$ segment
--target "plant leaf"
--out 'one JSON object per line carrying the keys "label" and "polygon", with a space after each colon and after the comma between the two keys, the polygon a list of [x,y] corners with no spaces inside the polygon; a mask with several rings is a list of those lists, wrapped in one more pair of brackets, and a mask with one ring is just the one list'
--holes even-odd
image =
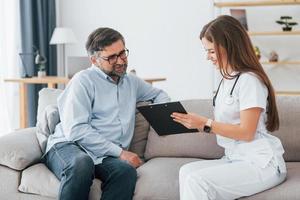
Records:
{"label": "plant leaf", "polygon": [[292,17],[290,16],[281,16],[280,19],[292,19]]}

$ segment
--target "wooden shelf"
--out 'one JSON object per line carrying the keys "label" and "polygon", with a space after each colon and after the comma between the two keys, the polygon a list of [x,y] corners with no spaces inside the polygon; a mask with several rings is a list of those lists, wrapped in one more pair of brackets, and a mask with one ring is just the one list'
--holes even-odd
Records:
{"label": "wooden shelf", "polygon": [[[275,94],[278,96],[291,96],[300,95],[300,91],[275,91]],[[217,93],[215,92],[217,91],[213,91],[213,94]]]}
{"label": "wooden shelf", "polygon": [[300,35],[300,31],[284,31],[286,32],[282,31],[267,31],[265,32],[249,32],[247,33],[251,36],[263,36],[278,35]]}
{"label": "wooden shelf", "polygon": [[145,81],[150,83],[151,84],[154,82],[166,81],[166,78],[146,78],[142,79],[145,80]]}
{"label": "wooden shelf", "polygon": [[[214,0],[214,6],[219,8],[228,7],[245,7],[266,6],[299,6],[300,4],[300,0],[248,0],[244,1],[232,0]],[[282,30],[278,28],[278,31],[250,31],[248,32],[249,36],[253,37],[258,36],[300,36],[300,30],[295,30],[293,27],[293,31],[282,31]],[[281,61],[275,62],[263,61],[259,62],[263,65],[271,65],[271,67],[279,65],[294,65],[296,67],[300,66],[300,61],[296,60],[286,61]],[[295,90],[293,91],[276,91],[276,95],[282,96],[286,96],[290,95],[291,96],[300,95],[300,90]],[[266,67],[268,66],[263,66]]]}
{"label": "wooden shelf", "polygon": [[276,91],[276,95],[283,96],[287,96],[300,95],[300,91]]}
{"label": "wooden shelf", "polygon": [[252,6],[262,6],[279,5],[300,5],[300,0],[264,0],[260,1],[255,1],[237,2],[216,2],[213,4],[217,7],[235,7]]}
{"label": "wooden shelf", "polygon": [[300,65],[300,61],[281,61],[275,62],[264,61],[260,62],[261,64],[268,65]]}

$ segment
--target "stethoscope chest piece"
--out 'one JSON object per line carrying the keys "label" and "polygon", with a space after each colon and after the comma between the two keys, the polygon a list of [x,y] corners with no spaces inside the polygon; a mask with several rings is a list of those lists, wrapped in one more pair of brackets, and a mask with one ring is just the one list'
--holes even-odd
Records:
{"label": "stethoscope chest piece", "polygon": [[226,97],[225,102],[227,105],[230,105],[234,103],[234,99],[232,95],[228,95],[230,96]]}
{"label": "stethoscope chest piece", "polygon": [[[240,76],[240,72],[237,76],[235,81],[230,92],[229,96],[226,97],[225,102],[228,105],[230,105],[234,103],[234,99],[233,95],[232,95],[236,84]],[[218,87],[216,93],[213,98],[213,105],[215,108],[216,100],[217,96],[222,82],[223,82],[223,78],[220,82]]]}

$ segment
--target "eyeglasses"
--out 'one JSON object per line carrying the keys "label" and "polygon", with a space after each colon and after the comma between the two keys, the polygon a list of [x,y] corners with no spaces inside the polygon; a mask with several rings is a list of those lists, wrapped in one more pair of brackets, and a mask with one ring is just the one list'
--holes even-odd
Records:
{"label": "eyeglasses", "polygon": [[109,64],[113,64],[117,63],[118,57],[119,57],[123,60],[124,60],[128,57],[129,53],[129,50],[128,49],[124,49],[124,50],[119,53],[120,54],[116,54],[106,57],[104,57],[98,56],[102,59],[106,61],[108,61]]}

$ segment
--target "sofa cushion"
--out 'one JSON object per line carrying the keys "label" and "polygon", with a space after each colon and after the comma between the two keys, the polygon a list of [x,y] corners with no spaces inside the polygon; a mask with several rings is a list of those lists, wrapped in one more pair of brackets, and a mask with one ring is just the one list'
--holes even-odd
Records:
{"label": "sofa cushion", "polygon": [[146,160],[156,157],[182,157],[197,158],[214,159],[222,157],[224,154],[224,149],[217,145],[216,136],[212,134],[202,133],[204,132],[190,133],[180,134],[174,135],[160,136],[151,128],[149,133],[148,138],[145,155]]}
{"label": "sofa cushion", "polygon": [[7,193],[1,194],[1,200],[3,199],[4,200],[58,200],[56,199],[51,197],[47,197],[39,195],[26,193],[22,193],[18,191],[17,191],[13,193]]}
{"label": "sofa cushion", "polygon": [[[160,136],[151,128],[149,133],[148,138],[147,144],[145,152],[145,158],[150,159],[154,157],[170,156],[175,157],[185,157],[206,158],[211,159],[220,158],[223,154],[223,148],[219,147],[216,142],[216,138],[214,134],[198,133],[190,133],[171,135],[164,136]],[[183,105],[187,112],[191,112],[206,116],[211,118],[213,116],[212,109],[212,100],[206,100],[198,99],[196,100],[185,100],[181,101],[182,105]]]}
{"label": "sofa cushion", "polygon": [[287,168],[287,172],[288,172],[286,181],[279,185],[266,191],[253,195],[249,197],[242,198],[240,199],[251,200],[264,200],[268,199],[273,200],[298,200],[300,196],[300,192],[299,188],[300,182],[300,163],[298,162],[287,162],[286,164]]}
{"label": "sofa cushion", "polygon": [[1,166],[0,164],[0,199],[8,199],[10,198],[5,198],[3,194],[6,193],[16,193],[18,186],[20,178],[20,172],[5,166]]}
{"label": "sofa cushion", "polygon": [[37,126],[36,134],[39,144],[43,153],[45,153],[46,146],[47,144],[47,140],[50,134],[53,134],[55,130],[56,125],[60,122],[59,114],[57,105],[53,104],[46,106],[45,110],[44,111],[37,122],[36,128]]}
{"label": "sofa cushion", "polygon": [[53,173],[49,171],[49,170],[44,164],[40,163],[35,165],[34,165],[24,170],[23,169],[22,175],[21,182],[18,189],[22,192],[27,193],[38,194],[43,196],[56,197],[58,193],[59,189],[59,181]]}
{"label": "sofa cushion", "polygon": [[135,190],[134,200],[140,200],[144,199],[151,200],[179,200],[179,171],[180,167],[187,163],[199,160],[200,159],[186,158],[155,158],[150,160],[143,165],[137,169],[138,174],[138,178]]}
{"label": "sofa cushion", "polygon": [[43,112],[44,112],[46,107],[49,105],[57,105],[57,100],[58,96],[62,93],[63,90],[60,89],[44,88],[43,89],[39,91],[38,107],[37,112],[37,122],[43,116]]}
{"label": "sofa cushion", "polygon": [[[179,171],[180,167],[187,163],[197,161],[202,159],[184,158],[155,158],[150,160],[140,167],[138,169],[138,178],[136,186],[134,200],[138,200],[142,199],[153,200],[161,199],[168,200],[179,200]],[[299,199],[300,193],[299,187],[300,183],[300,162],[286,162],[288,172],[286,181],[279,185],[266,191],[247,197],[240,199],[267,200],[295,200]]]}
{"label": "sofa cushion", "polygon": [[35,133],[36,128],[28,128],[26,129],[21,129],[12,133],[6,135],[0,138],[0,164],[18,170],[22,170],[27,167],[39,161],[42,154],[41,150],[38,143]]}
{"label": "sofa cushion", "polygon": [[280,126],[279,130],[272,133],[270,134],[277,136],[281,141],[285,150],[284,157],[286,161],[300,161],[300,126],[299,121],[300,123],[300,96],[277,96],[277,102],[278,110],[280,121]]}
{"label": "sofa cushion", "polygon": [[57,106],[57,99],[59,95],[64,91],[60,89],[44,88],[43,89],[39,91],[38,107],[37,112],[37,123],[36,125],[37,129],[36,136],[37,136],[40,147],[43,153],[45,152],[48,136],[53,133],[57,124],[60,120],[59,118],[59,114]]}
{"label": "sofa cushion", "polygon": [[[60,184],[59,180],[56,177],[44,164],[40,163],[35,165],[34,165],[26,169],[22,172],[21,182],[19,187],[19,191],[26,193],[36,194],[50,197],[57,198]],[[99,200],[101,195],[101,181],[98,179],[94,179],[93,184],[91,188],[89,196],[89,200]],[[39,177],[38,179],[35,177]]]}
{"label": "sofa cushion", "polygon": [[213,109],[212,100],[210,99],[192,99],[190,100],[184,100],[180,101],[187,112],[190,112],[205,116],[211,118],[213,117]]}
{"label": "sofa cushion", "polygon": [[[144,154],[149,132],[150,126],[146,119],[143,116],[136,108],[135,125],[133,137],[129,148],[129,151],[136,153],[141,159],[144,159]],[[139,102],[138,104],[137,102],[137,107],[145,105],[147,105],[151,102]]]}

